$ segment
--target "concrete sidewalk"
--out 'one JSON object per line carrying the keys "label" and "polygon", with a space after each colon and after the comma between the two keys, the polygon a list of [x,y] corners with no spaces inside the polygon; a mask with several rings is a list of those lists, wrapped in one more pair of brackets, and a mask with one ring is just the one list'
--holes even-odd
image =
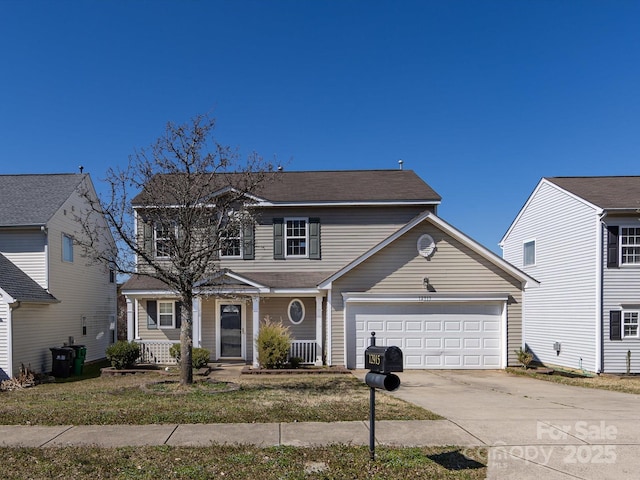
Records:
{"label": "concrete sidewalk", "polygon": [[[283,445],[292,446],[315,446],[333,444],[369,445],[369,422],[354,421],[350,422],[322,423],[318,422],[247,424],[182,424],[144,425],[46,426],[26,426],[0,425],[0,447],[55,447],[92,445],[102,447],[160,445],[183,446],[207,446],[213,444],[249,444],[263,447]],[[402,446],[481,445],[478,440],[447,420],[431,421],[376,421],[376,445]]]}

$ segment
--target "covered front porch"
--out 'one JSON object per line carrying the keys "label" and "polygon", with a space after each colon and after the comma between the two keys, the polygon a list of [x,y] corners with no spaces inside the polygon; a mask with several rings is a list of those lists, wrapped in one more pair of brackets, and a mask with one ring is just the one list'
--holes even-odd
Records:
{"label": "covered front porch", "polygon": [[[325,362],[324,345],[326,308],[325,291],[314,288],[290,288],[285,291],[226,271],[223,279],[218,278],[216,284],[201,285],[193,301],[193,346],[208,349],[211,361],[220,362],[243,362],[257,368],[259,364],[258,359],[257,338],[261,322],[267,317],[288,327],[292,340],[289,357],[297,357],[302,364],[321,365]],[[176,319],[170,328],[159,327],[152,330],[147,329],[147,305],[153,298],[147,290],[142,296],[132,291],[126,293],[128,307],[129,339],[134,340],[141,345],[141,361],[160,364],[176,363],[169,353],[170,346],[179,342],[180,321]],[[166,298],[168,292],[158,293],[157,299]],[[178,309],[176,299],[174,316]]]}

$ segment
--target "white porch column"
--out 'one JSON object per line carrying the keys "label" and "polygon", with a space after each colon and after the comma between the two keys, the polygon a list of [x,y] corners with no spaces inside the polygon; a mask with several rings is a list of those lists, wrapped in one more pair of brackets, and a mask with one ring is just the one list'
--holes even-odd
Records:
{"label": "white porch column", "polygon": [[136,333],[135,328],[136,330],[134,311],[134,302],[130,298],[126,297],[126,302],[127,310],[126,308],[127,322],[127,340],[130,342],[136,338]]}
{"label": "white porch column", "polygon": [[260,315],[259,309],[260,297],[256,295],[252,297],[252,320],[253,348],[252,361],[254,369],[259,367],[258,357],[258,353],[257,338],[259,331],[259,323]]}
{"label": "white porch column", "polygon": [[193,347],[198,349],[201,345],[202,339],[201,330],[202,332],[201,301],[201,297],[194,297],[192,306],[193,332]]}
{"label": "white porch column", "polygon": [[316,300],[316,345],[317,343],[315,365],[322,365],[323,338],[322,333],[323,317],[322,313],[322,309],[323,297],[319,294],[315,296]]}

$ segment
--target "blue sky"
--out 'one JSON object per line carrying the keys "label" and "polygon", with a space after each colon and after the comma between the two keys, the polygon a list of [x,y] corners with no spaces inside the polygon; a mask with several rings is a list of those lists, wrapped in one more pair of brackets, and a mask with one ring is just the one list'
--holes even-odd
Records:
{"label": "blue sky", "polygon": [[640,175],[640,1],[539,0],[431,1],[280,0],[242,1],[0,1],[0,174],[74,172],[82,164],[99,187],[108,166],[123,165],[134,149],[148,146],[161,134],[167,121],[182,123],[202,112],[217,117],[216,139],[245,153],[255,151],[291,170],[340,169],[396,169],[400,158],[443,196],[439,216],[499,254],[498,242],[542,176]]}

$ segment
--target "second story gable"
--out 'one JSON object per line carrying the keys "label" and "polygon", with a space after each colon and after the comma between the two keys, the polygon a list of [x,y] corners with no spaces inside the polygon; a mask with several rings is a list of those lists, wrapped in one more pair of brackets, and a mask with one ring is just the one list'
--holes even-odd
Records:
{"label": "second story gable", "polygon": [[551,177],[542,179],[521,210],[501,241],[505,257],[517,266],[532,271],[546,259],[557,263],[570,264],[579,261],[582,256],[588,263],[602,256],[608,268],[620,268],[640,266],[640,176],[608,176],[604,177]]}
{"label": "second story gable", "polygon": [[76,244],[76,237],[79,233],[78,214],[87,205],[82,192],[87,191],[95,195],[91,181],[87,174],[26,174],[24,175],[0,175],[0,253],[44,289],[52,291],[53,283],[57,281],[63,284],[67,275],[74,276],[79,274],[74,268],[84,268],[86,262],[81,257]]}
{"label": "second story gable", "polygon": [[[369,170],[356,171],[272,172],[261,186],[250,193],[253,221],[230,230],[220,248],[219,259],[221,267],[241,271],[272,271],[286,268],[298,271],[330,271],[341,267],[376,244],[420,213],[427,211],[435,212],[442,198],[411,170]],[[140,232],[147,228],[145,236],[156,258],[170,255],[167,245],[167,237],[173,227],[156,223],[153,227],[145,226],[140,220],[149,206],[145,203],[144,195],[139,195],[133,202],[139,218],[137,227]],[[222,196],[225,189],[221,190],[213,194]]]}

